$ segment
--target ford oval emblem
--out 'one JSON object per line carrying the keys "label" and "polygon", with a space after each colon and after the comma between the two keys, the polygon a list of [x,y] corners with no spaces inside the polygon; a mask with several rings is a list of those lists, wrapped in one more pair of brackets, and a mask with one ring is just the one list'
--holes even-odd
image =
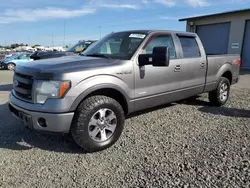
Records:
{"label": "ford oval emblem", "polygon": [[17,80],[14,80],[13,83],[13,84],[16,88],[19,84]]}

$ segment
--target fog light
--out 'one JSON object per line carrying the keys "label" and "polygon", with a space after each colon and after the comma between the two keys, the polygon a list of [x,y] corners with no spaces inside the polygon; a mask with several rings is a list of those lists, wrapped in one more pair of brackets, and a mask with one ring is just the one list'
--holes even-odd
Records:
{"label": "fog light", "polygon": [[43,118],[39,118],[38,121],[39,126],[44,127],[44,128],[47,127],[46,120]]}

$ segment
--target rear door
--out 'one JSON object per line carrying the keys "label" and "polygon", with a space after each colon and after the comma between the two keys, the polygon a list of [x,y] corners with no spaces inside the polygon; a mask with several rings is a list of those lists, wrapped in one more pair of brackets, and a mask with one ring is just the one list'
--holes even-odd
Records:
{"label": "rear door", "polygon": [[201,93],[202,93],[205,85],[206,77],[207,64],[206,55],[203,48],[202,47],[201,41],[194,35],[195,36],[180,35],[176,35],[179,40],[180,45],[181,49],[181,61],[182,59],[180,70],[181,74],[180,75],[182,78],[181,88],[183,89],[183,94],[185,98],[194,95]]}

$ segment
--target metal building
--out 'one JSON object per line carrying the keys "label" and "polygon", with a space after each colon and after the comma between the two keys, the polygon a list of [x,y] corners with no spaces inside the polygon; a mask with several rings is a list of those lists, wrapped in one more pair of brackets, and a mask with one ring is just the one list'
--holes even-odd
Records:
{"label": "metal building", "polygon": [[229,54],[233,53],[233,54],[237,53],[241,55],[242,61],[242,69],[250,69],[250,9],[242,9],[244,10],[239,10],[215,14],[192,17],[180,19],[179,21],[187,21],[186,30],[197,33],[201,39],[204,45],[207,54],[223,54],[227,53]]}

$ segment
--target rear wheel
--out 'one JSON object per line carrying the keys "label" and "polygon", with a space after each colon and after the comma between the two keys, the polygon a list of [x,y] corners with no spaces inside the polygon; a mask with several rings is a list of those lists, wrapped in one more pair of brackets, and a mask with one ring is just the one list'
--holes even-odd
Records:
{"label": "rear wheel", "polygon": [[8,70],[14,70],[15,68],[15,64],[13,63],[9,63],[7,66]]}
{"label": "rear wheel", "polygon": [[120,104],[115,100],[106,96],[102,96],[98,95],[99,96],[93,96],[88,98],[81,103],[77,109],[72,123],[71,130],[71,134],[73,139],[76,143],[78,145],[88,152],[93,152],[103,150],[113,145],[119,138],[123,130],[124,123],[125,119],[124,111]]}
{"label": "rear wheel", "polygon": [[217,106],[221,106],[225,105],[229,98],[230,92],[230,83],[228,79],[224,77],[221,77],[219,81],[219,83],[216,89],[213,91],[209,93],[209,100],[211,104]]}

